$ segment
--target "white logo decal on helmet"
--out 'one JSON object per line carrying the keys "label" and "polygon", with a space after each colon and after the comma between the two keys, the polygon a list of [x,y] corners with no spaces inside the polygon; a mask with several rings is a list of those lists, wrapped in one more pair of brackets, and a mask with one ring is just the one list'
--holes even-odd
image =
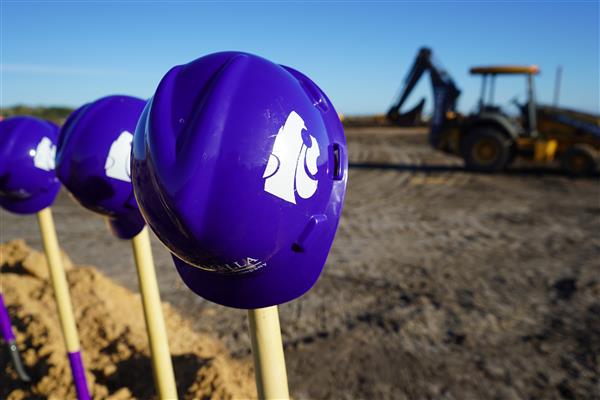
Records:
{"label": "white logo decal on helmet", "polygon": [[123,131],[120,135],[111,145],[105,165],[105,170],[108,177],[127,182],[131,182],[130,160],[131,154],[131,148],[133,136],[129,131]]}
{"label": "white logo decal on helmet", "polygon": [[34,166],[39,169],[46,171],[50,171],[55,169],[55,163],[56,147],[48,137],[43,137],[37,146],[35,151],[30,152],[34,159]]}
{"label": "white logo decal on helmet", "polygon": [[307,129],[303,120],[296,112],[292,111],[284,124],[278,131],[273,148],[263,175],[265,179],[264,190],[269,193],[296,205],[295,191],[303,199],[309,199],[317,190],[318,181],[315,177],[317,170],[317,159],[320,154],[316,138],[302,131]]}

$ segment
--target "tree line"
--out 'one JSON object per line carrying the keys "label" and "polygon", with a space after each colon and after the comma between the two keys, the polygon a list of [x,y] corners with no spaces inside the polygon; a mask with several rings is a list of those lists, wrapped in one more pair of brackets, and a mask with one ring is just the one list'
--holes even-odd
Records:
{"label": "tree line", "polygon": [[59,125],[62,125],[68,116],[74,109],[67,107],[35,107],[23,105],[16,105],[10,107],[0,108],[0,115],[4,118],[20,115],[29,115],[51,121]]}

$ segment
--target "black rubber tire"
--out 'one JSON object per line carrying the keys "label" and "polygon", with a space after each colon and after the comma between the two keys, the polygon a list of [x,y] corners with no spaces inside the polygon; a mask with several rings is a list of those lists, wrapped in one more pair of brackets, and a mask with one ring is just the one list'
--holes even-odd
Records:
{"label": "black rubber tire", "polygon": [[464,140],[462,148],[463,158],[467,169],[483,172],[494,172],[503,170],[513,158],[513,149],[512,140],[505,134],[501,131],[493,127],[479,127],[468,132]]}
{"label": "black rubber tire", "polygon": [[596,171],[597,165],[597,153],[592,147],[586,144],[575,144],[567,149],[561,158],[561,164],[563,169],[572,176],[587,176],[591,175]]}

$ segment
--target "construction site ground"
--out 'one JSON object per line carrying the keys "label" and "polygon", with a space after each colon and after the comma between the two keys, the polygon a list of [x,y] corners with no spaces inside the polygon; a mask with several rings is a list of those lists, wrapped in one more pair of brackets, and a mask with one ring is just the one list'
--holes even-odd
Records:
{"label": "construction site ground", "polygon": [[[350,167],[346,202],[336,239],[324,270],[315,287],[302,298],[279,306],[291,394],[296,399],[584,399],[600,399],[600,182],[598,177],[575,179],[562,174],[555,165],[537,166],[518,160],[507,172],[491,175],[464,171],[461,160],[429,148],[425,130],[384,127],[347,128]],[[92,265],[117,284],[137,293],[137,280],[130,243],[113,238],[102,219],[81,208],[62,190],[53,209],[60,242],[74,264]],[[246,312],[214,305],[194,295],[182,283],[165,248],[153,236],[153,248],[162,298],[202,337],[210,337],[220,342],[235,362],[251,363]],[[20,217],[0,211],[0,241],[23,239],[34,249],[42,249],[35,217]],[[145,364],[148,380],[151,385],[150,363]],[[178,351],[184,352],[185,343],[178,343]],[[177,336],[175,328],[168,335]]]}

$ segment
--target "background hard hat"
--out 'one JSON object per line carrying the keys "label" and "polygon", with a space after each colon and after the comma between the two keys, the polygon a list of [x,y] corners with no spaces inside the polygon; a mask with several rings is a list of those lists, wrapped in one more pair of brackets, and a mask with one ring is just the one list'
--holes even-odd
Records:
{"label": "background hard hat", "polygon": [[241,308],[258,308],[286,302],[303,294],[316,282],[330,250],[341,213],[347,178],[347,164],[343,129],[336,112],[326,95],[308,78],[296,71],[250,54],[235,52],[224,52],[203,57],[183,66],[176,66],[166,74],[141,117],[134,138],[132,166],[133,185],[142,214],[159,238],[173,253],[176,266],[185,283],[198,294],[219,304]]}
{"label": "background hard hat", "polygon": [[54,167],[55,161],[56,141],[58,133],[58,127],[50,122],[29,116],[21,116],[5,119],[0,122],[0,206],[9,211],[21,214],[29,214],[38,212],[52,204],[60,188],[60,183],[55,174]]}
{"label": "background hard hat", "polygon": [[72,113],[61,130],[57,148],[56,167],[58,177],[76,200],[86,208],[108,217],[110,228],[119,238],[128,239],[140,232],[144,225],[143,219],[139,213],[133,193],[130,176],[130,158],[131,142],[137,121],[145,105],[145,100],[121,95],[104,97],[81,107]]}

